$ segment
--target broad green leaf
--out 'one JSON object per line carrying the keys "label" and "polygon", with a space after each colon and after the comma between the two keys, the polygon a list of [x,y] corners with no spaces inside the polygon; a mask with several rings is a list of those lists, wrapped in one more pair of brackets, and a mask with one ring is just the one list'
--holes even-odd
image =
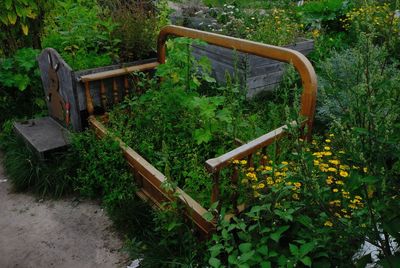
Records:
{"label": "broad green leaf", "polygon": [[289,247],[290,251],[292,254],[292,255],[297,256],[299,255],[299,249],[296,245],[289,243]]}
{"label": "broad green leaf", "polygon": [[270,238],[276,242],[278,242],[281,237],[282,233],[289,229],[289,226],[281,226],[283,227],[279,227],[278,230],[270,235]]}
{"label": "broad green leaf", "polygon": [[209,259],[209,264],[213,267],[217,268],[220,267],[221,263],[219,259],[212,257]]}
{"label": "broad green leaf", "polygon": [[255,252],[253,249],[252,251],[251,251],[244,253],[240,256],[240,260],[243,262],[246,262],[252,258]]}
{"label": "broad green leaf", "polygon": [[261,268],[271,268],[272,266],[271,267],[271,262],[267,261],[264,261],[260,263]]}
{"label": "broad green leaf", "polygon": [[207,211],[207,212],[203,214],[203,218],[207,220],[206,221],[210,222],[212,221],[214,217],[212,213],[209,211]]}
{"label": "broad green leaf", "polygon": [[252,244],[250,243],[241,243],[239,246],[239,248],[240,252],[245,253],[251,251],[252,248]]}
{"label": "broad green leaf", "polygon": [[315,243],[314,242],[310,242],[305,244],[304,244],[300,246],[300,255],[303,256],[307,255],[310,252],[314,249],[315,245]]}
{"label": "broad green leaf", "polygon": [[302,258],[300,261],[305,265],[309,267],[311,267],[312,262],[310,257],[306,256],[307,257]]}
{"label": "broad green leaf", "polygon": [[262,245],[264,246],[259,246],[261,247],[257,248],[257,252],[258,252],[263,255],[265,256],[269,256],[268,255],[269,250],[268,252],[268,246],[266,245]]}

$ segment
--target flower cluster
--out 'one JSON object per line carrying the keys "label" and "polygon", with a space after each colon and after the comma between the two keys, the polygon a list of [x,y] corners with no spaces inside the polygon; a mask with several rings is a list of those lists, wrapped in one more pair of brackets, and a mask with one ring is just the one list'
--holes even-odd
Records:
{"label": "flower cluster", "polygon": [[394,33],[400,33],[400,19],[396,12],[390,9],[390,6],[386,3],[382,5],[371,5],[365,6],[351,10],[350,12],[346,14],[346,17],[340,20],[342,22],[345,29],[350,29],[356,25],[365,31],[370,31],[370,29],[366,29],[370,26],[379,32],[383,32],[389,29]]}
{"label": "flower cluster", "polygon": [[[347,188],[347,183],[353,174],[362,171],[367,172],[368,169],[346,163],[345,151],[341,150],[336,150],[332,144],[333,134],[329,134],[322,142],[313,141],[309,144],[300,139],[300,143],[306,153],[310,156],[311,161],[311,180],[304,177],[304,173],[301,172],[303,167],[300,162],[294,160],[276,162],[265,155],[257,153],[256,158],[259,164],[253,166],[245,160],[234,160],[233,164],[239,168],[241,176],[241,183],[246,187],[252,191],[254,198],[260,198],[273,192],[287,190],[291,191],[287,198],[295,202],[302,202],[302,199],[310,197],[309,189],[319,189],[322,201],[329,218],[323,225],[327,227],[332,227],[335,221],[346,219],[350,219],[355,212],[365,206],[363,198],[359,193],[353,193]],[[305,189],[306,184],[308,189]]]}

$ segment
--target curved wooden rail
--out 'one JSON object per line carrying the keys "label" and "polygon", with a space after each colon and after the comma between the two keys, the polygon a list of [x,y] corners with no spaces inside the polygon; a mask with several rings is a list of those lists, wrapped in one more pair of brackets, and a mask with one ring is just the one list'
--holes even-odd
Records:
{"label": "curved wooden rail", "polygon": [[161,29],[158,39],[158,60],[161,64],[165,63],[166,51],[165,44],[168,36],[175,36],[186,37],[203,40],[207,43],[259,56],[292,64],[300,75],[304,90],[301,97],[301,109],[300,114],[307,118],[308,133],[311,133],[315,111],[317,91],[317,78],[313,67],[309,60],[304,55],[299,52],[289,49],[255,42],[217,34],[192,29],[179,26],[169,25]]}

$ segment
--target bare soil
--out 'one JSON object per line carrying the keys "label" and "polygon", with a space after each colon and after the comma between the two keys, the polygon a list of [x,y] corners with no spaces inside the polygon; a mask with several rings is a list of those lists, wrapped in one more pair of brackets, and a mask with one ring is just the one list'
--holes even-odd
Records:
{"label": "bare soil", "polygon": [[36,267],[126,267],[127,256],[121,252],[122,242],[112,228],[112,224],[98,204],[88,201],[80,202],[72,198],[59,200],[39,200],[32,195],[13,192],[9,181],[4,181],[7,179],[1,164],[1,154],[0,156],[0,268],[21,267],[25,268]]}

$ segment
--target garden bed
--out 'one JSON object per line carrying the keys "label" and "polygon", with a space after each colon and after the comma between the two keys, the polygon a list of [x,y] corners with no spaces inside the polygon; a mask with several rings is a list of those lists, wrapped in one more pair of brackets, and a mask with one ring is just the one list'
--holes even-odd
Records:
{"label": "garden bed", "polygon": [[[284,62],[292,63],[300,74],[304,88],[301,98],[301,104],[300,115],[306,118],[307,132],[311,134],[316,97],[316,78],[313,68],[308,60],[300,53],[289,49],[241,40],[224,36],[176,26],[167,26],[160,32],[158,44],[158,61],[133,67],[135,71],[148,71],[164,63],[166,51],[165,43],[168,36],[179,36],[199,39],[215,45],[257,55],[261,57],[265,57]],[[137,195],[159,207],[163,202],[177,200],[186,206],[186,216],[191,219],[203,236],[208,237],[215,230],[215,222],[206,217],[207,210],[178,187],[169,188],[163,187],[168,178],[118,137],[116,137],[125,156],[141,189]],[[233,150],[216,158],[209,159],[206,163],[206,167],[212,178],[211,200],[209,204],[215,204],[220,198],[220,185],[219,176],[223,168],[229,166],[233,160],[251,159],[252,155],[284,136],[286,126],[282,126]],[[95,117],[95,104],[93,100],[91,84],[96,81],[100,81],[117,77],[129,75],[132,70],[120,69],[112,71],[81,76],[80,80],[85,84],[86,105],[89,116],[89,122],[99,137],[107,135],[109,131],[101,121],[104,117]],[[100,99],[106,100],[107,96],[105,88],[100,87]],[[103,109],[107,108],[106,103],[102,101]],[[233,175],[232,185],[236,183]],[[251,160],[247,164],[251,166]]]}

